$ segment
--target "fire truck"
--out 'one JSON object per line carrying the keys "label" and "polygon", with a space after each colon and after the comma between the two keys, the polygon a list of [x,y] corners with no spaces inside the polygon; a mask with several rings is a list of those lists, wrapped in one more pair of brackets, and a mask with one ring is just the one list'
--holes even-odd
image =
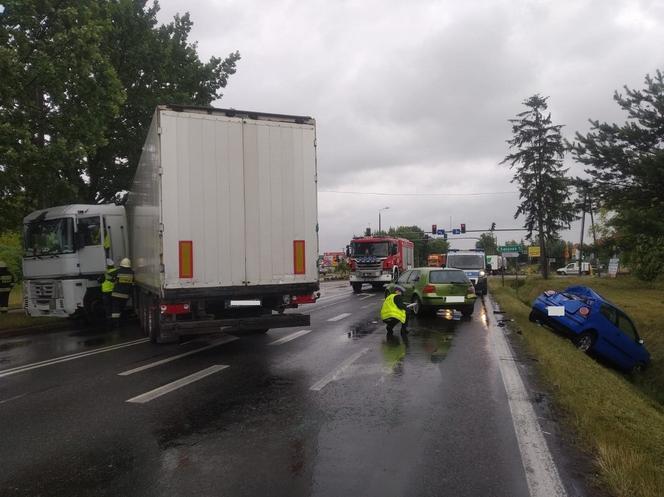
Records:
{"label": "fire truck", "polygon": [[414,245],[411,241],[401,238],[366,236],[353,238],[347,249],[347,254],[350,259],[350,283],[355,293],[361,292],[364,283],[370,283],[375,290],[381,288],[386,284],[396,279],[400,273],[413,267],[414,261]]}

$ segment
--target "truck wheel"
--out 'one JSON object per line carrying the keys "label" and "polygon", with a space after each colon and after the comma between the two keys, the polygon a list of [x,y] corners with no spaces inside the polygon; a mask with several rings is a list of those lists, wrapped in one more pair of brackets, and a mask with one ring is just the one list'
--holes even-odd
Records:
{"label": "truck wheel", "polygon": [[94,297],[85,302],[85,320],[88,325],[94,326],[101,325],[105,320],[105,311],[103,303],[100,296],[99,298]]}
{"label": "truck wheel", "polygon": [[354,293],[361,293],[362,289],[362,283],[352,283],[351,285]]}
{"label": "truck wheel", "polygon": [[159,322],[160,318],[159,313],[159,308],[157,305],[151,306],[146,306],[146,331],[152,343],[158,343],[160,335]]}

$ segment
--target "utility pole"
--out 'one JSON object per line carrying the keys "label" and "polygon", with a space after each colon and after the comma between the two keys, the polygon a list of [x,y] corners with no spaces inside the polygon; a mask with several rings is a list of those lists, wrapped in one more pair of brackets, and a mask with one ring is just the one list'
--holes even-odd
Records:
{"label": "utility pole", "polygon": [[584,234],[585,226],[585,219],[587,200],[587,195],[584,195],[584,198],[582,206],[581,230],[580,236],[579,255],[578,267],[578,271],[579,277],[582,273],[583,249]]}
{"label": "utility pole", "polygon": [[600,277],[601,272],[599,259],[595,228],[593,211],[592,204],[592,198],[589,202],[589,210],[591,222],[591,227],[593,239],[593,243],[595,248],[596,261],[597,265],[597,276]]}

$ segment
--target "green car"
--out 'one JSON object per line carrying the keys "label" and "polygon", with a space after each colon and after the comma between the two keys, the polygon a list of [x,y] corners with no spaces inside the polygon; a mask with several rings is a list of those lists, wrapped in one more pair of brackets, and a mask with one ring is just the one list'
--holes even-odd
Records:
{"label": "green car", "polygon": [[472,316],[476,298],[475,289],[463,270],[450,268],[423,267],[408,270],[401,274],[396,281],[386,286],[385,292],[386,296],[393,292],[397,284],[405,288],[404,300],[415,304],[411,309],[415,315],[444,308],[450,308],[460,310],[463,316]]}

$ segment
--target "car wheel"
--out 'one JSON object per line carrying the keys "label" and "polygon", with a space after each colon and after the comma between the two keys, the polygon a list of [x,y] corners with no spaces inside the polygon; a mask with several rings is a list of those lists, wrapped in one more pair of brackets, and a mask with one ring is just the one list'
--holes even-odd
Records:
{"label": "car wheel", "polygon": [[533,309],[530,313],[529,316],[529,321],[534,323],[541,324],[541,320],[539,312],[538,312]]}
{"label": "car wheel", "polygon": [[579,350],[585,353],[591,350],[595,342],[596,338],[595,333],[586,331],[582,333],[574,339],[574,343]]}
{"label": "car wheel", "polygon": [[412,310],[413,314],[417,316],[421,315],[423,311],[422,306],[422,304],[420,298],[416,295],[412,298],[412,303],[415,304],[412,308]]}
{"label": "car wheel", "polygon": [[635,363],[632,369],[632,372],[635,373],[639,374],[643,372],[646,368],[646,364],[642,362],[639,362]]}
{"label": "car wheel", "polygon": [[352,288],[354,293],[360,293],[362,290],[362,283],[352,283]]}

